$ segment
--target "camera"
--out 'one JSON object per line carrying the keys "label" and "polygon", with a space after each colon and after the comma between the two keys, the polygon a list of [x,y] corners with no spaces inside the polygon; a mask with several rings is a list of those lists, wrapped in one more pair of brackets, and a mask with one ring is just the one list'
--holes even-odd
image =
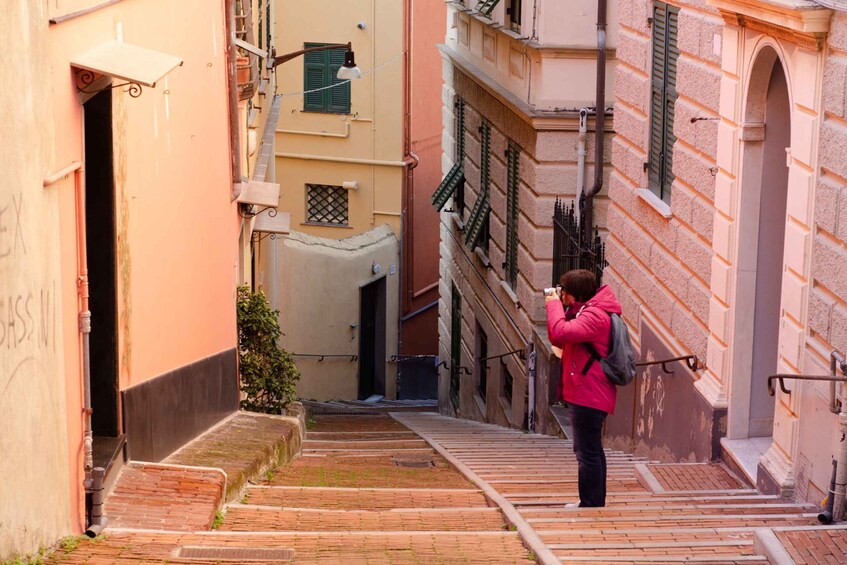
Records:
{"label": "camera", "polygon": [[561,296],[561,287],[562,286],[558,285],[556,287],[546,288],[543,290],[544,296],[551,296],[555,295],[557,296]]}

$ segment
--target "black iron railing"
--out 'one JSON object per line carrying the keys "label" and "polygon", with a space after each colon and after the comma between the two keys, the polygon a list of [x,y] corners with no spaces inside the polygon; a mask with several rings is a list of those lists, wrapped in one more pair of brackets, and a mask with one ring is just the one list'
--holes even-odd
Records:
{"label": "black iron railing", "polygon": [[584,197],[580,197],[578,215],[573,201],[569,206],[557,199],[554,209],[553,224],[554,233],[553,250],[553,265],[552,282],[553,286],[559,283],[561,275],[571,270],[578,269],[585,269],[594,272],[600,282],[603,272],[606,265],[604,244],[601,240],[598,230],[586,230],[584,208]]}

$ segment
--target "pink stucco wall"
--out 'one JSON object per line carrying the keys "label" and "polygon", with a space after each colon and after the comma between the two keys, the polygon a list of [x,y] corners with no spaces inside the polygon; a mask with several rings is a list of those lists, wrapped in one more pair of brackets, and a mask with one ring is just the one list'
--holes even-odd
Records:
{"label": "pink stucco wall", "polygon": [[[113,100],[113,120],[117,237],[120,385],[123,389],[235,346],[235,292],[239,220],[231,196],[223,0],[211,3],[199,0],[175,3],[162,0],[129,0],[50,27],[47,31],[51,54],[48,70],[53,76],[52,112],[55,122],[55,156],[47,168],[55,170],[74,160],[83,161],[82,108],[75,92],[69,58],[121,36],[127,42],[181,57],[185,63],[152,88],[146,88],[137,100],[116,89]],[[82,455],[82,401],[76,279],[76,229],[72,185],[63,188],[59,201],[59,228],[61,232],[63,333],[67,371],[68,439],[70,448],[71,488],[77,529],[82,527],[81,459]]]}

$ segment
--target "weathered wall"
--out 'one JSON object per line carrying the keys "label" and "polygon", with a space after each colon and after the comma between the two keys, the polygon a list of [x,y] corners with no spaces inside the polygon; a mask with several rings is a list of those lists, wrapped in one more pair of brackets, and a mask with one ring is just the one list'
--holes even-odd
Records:
{"label": "weathered wall", "polygon": [[65,391],[65,374],[77,375],[77,365],[64,363],[63,354],[58,221],[58,191],[74,192],[73,176],[46,190],[42,185],[43,177],[54,170],[54,131],[49,107],[50,75],[44,69],[49,51],[45,3],[37,0],[7,4],[0,13],[0,26],[8,43],[0,55],[0,74],[6,84],[17,86],[0,91],[0,103],[5,110],[0,117],[0,167],[4,172],[0,185],[0,455],[0,562],[37,551],[71,530]]}
{"label": "weathered wall", "polygon": [[[647,19],[652,15],[652,3],[641,0],[621,0],[619,8],[620,31],[617,54],[615,121],[616,133],[612,148],[613,171],[609,191],[607,257],[609,264],[604,276],[616,291],[635,342],[640,343],[640,327],[648,325],[675,354],[694,353],[701,359],[706,359],[709,317],[715,182],[714,173],[717,144],[717,122],[720,88],[720,42],[722,21],[714,10],[698,2],[679,2],[679,51],[677,85],[679,96],[675,106],[673,169],[675,177],[669,210],[659,211],[640,196],[638,190],[647,186],[647,174],[643,166],[648,160],[650,97],[651,30]],[[667,428],[651,437],[655,445],[663,445],[673,429]],[[688,395],[668,399],[667,403],[683,402]],[[675,454],[687,459],[688,450]]]}
{"label": "weathered wall", "polygon": [[[360,330],[360,288],[382,277],[386,277],[386,356],[397,355],[397,335],[393,328],[398,318],[399,280],[398,270],[399,244],[390,227],[383,225],[364,234],[341,240],[333,240],[311,236],[297,232],[271,242],[270,248],[276,247],[276,257],[268,256],[264,268],[264,280],[284,281],[266,289],[272,307],[280,310],[280,324],[283,334],[279,344],[291,353],[346,355],[358,355]],[[354,399],[358,397],[358,363],[347,358],[327,358],[322,361],[307,357],[294,357],[302,376],[297,388],[298,396],[309,399]],[[386,398],[394,398],[396,391],[396,365],[386,363]],[[373,273],[375,264],[380,264],[380,274]]]}

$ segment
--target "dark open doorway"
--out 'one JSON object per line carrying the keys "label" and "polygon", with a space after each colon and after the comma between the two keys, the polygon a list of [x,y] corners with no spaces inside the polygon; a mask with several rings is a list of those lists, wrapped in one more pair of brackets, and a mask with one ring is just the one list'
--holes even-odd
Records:
{"label": "dark open doorway", "polygon": [[360,331],[359,354],[359,399],[366,399],[373,395],[385,395],[386,368],[385,364],[386,354],[386,286],[385,277],[360,288]]}
{"label": "dark open doorway", "polygon": [[113,169],[112,92],[108,90],[91,98],[84,104],[86,215],[87,259],[92,327],[90,338],[91,395],[95,466],[108,467],[120,446],[120,438],[118,395],[119,391],[118,372],[116,253],[116,219]]}

